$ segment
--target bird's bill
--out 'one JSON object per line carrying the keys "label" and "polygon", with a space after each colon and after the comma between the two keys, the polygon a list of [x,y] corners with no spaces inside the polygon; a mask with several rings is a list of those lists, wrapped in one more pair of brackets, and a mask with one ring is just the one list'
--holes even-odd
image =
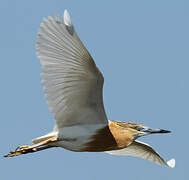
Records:
{"label": "bird's bill", "polygon": [[147,134],[151,134],[160,133],[171,133],[171,131],[162,129],[153,129],[149,128],[145,128],[140,131],[143,132]]}

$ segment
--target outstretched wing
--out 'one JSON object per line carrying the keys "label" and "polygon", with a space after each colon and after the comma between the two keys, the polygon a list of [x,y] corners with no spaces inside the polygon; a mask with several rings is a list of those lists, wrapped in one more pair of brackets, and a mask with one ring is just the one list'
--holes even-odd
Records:
{"label": "outstretched wing", "polygon": [[114,155],[126,155],[130,156],[139,157],[150,161],[155,163],[159,165],[165,165],[173,168],[175,165],[175,161],[176,160],[172,159],[167,162],[150,146],[147,144],[139,141],[135,141],[132,143],[127,147],[123,149],[112,151],[107,151],[107,153]]}
{"label": "outstretched wing", "polygon": [[36,49],[37,56],[41,62],[43,71],[41,75],[42,77],[42,82],[47,102],[51,112],[56,120],[56,126],[59,128],[66,126],[81,124],[97,124],[101,123],[106,124],[108,123],[104,109],[102,91],[104,78],[96,66],[91,56],[77,35],[67,10],[64,11],[64,23],[60,16],[56,15],[56,18],[50,17],[44,19],[40,26],[37,38]]}

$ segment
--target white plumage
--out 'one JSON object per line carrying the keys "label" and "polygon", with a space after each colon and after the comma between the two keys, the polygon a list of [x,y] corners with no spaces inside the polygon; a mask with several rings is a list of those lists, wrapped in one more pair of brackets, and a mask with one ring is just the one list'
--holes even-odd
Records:
{"label": "white plumage", "polygon": [[92,58],[77,35],[71,22],[71,19],[66,9],[64,15],[64,23],[57,14],[56,18],[48,17],[48,19],[44,19],[40,26],[39,33],[38,33],[36,49],[38,57],[43,67],[43,71],[41,75],[45,94],[48,105],[56,120],[56,128],[63,128],[61,127],[81,124],[96,124],[100,123],[107,124],[107,118],[104,110],[102,94],[103,76],[97,68]]}
{"label": "white plumage", "polygon": [[58,15],[54,18],[52,17],[44,18],[40,26],[37,38],[36,47],[36,53],[42,65],[42,82],[45,95],[49,108],[53,115],[56,121],[54,130],[46,135],[40,137],[33,140],[34,145],[30,146],[21,146],[4,157],[9,157],[34,152],[53,147],[62,147],[74,151],[93,151],[91,152],[105,151],[111,154],[118,155],[126,155],[140,157],[158,164],[173,167],[175,166],[175,160],[172,159],[167,162],[151,147],[147,144],[134,140],[141,136],[153,133],[166,133],[171,131],[157,129],[153,130],[140,124],[123,122],[108,121],[104,110],[102,90],[104,80],[103,76],[96,66],[91,56],[77,35],[73,25],[69,14],[66,9],[64,12],[64,20]]}
{"label": "white plumage", "polygon": [[[83,144],[87,142],[89,137],[94,134],[97,129],[104,127],[107,123],[107,119],[104,110],[102,95],[102,89],[104,78],[96,66],[92,58],[83,44],[80,40],[75,31],[69,14],[67,10],[64,10],[64,22],[60,16],[56,15],[56,19],[49,17],[42,22],[38,35],[37,42],[37,54],[43,66],[43,71],[42,75],[44,90],[49,107],[56,120],[56,129],[59,133],[59,137],[70,138],[76,138],[81,139],[76,143],[78,147],[74,147],[74,150],[78,150]],[[175,167],[175,163],[174,159],[167,162],[163,160],[163,158],[147,144],[135,140],[131,145],[123,149],[112,151],[107,151],[108,153],[116,155],[127,155],[141,157],[161,165],[167,165],[171,167]],[[71,149],[69,142],[59,142],[59,146],[73,150],[73,144],[71,144]],[[87,128],[80,125],[93,124],[95,123]],[[100,124],[98,128],[97,128],[96,124]]]}
{"label": "white plumage", "polygon": [[64,13],[64,21],[65,25],[70,26],[72,26],[72,24],[70,16],[67,10],[65,10]]}
{"label": "white plumage", "polygon": [[114,155],[120,155],[131,156],[143,158],[143,159],[148,160],[155,163],[159,165],[166,165],[172,168],[176,167],[175,166],[175,159],[172,159],[167,162],[149,145],[143,142],[137,141],[136,140],[127,147],[119,150],[107,151],[107,153]]}

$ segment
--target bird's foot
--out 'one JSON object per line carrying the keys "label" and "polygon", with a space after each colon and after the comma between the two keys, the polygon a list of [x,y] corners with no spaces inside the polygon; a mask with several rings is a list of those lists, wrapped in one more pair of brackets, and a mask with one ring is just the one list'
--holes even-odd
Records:
{"label": "bird's foot", "polygon": [[20,146],[13,151],[10,152],[6,155],[3,157],[9,157],[18,156],[18,155],[30,153],[39,151],[53,147],[55,147],[50,144],[53,142],[55,142],[59,139],[55,136],[54,136],[52,137],[51,137],[48,139],[30,146],[31,145]]}
{"label": "bird's foot", "polygon": [[33,146],[25,145],[24,146],[20,146],[13,151],[10,152],[6,155],[3,157],[11,157],[16,156],[22,154],[24,154],[36,151],[38,149],[31,147]]}

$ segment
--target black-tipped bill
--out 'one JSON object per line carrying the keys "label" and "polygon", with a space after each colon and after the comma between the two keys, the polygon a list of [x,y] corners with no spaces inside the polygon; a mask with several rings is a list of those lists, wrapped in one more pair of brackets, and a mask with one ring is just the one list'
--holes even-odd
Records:
{"label": "black-tipped bill", "polygon": [[158,129],[145,128],[140,131],[145,132],[150,134],[155,133],[170,133],[172,132],[168,130]]}

